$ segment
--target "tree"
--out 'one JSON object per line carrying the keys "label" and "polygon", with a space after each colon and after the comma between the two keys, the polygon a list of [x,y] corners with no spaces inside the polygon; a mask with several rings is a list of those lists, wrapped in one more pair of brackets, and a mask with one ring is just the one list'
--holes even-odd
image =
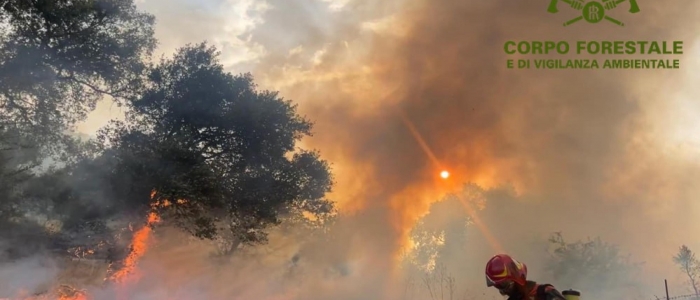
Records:
{"label": "tree", "polygon": [[[96,205],[87,209],[76,204],[88,197],[80,183],[80,168],[74,164],[79,160],[86,161],[83,144],[69,135],[74,124],[85,117],[105,95],[123,101],[140,92],[142,76],[147,69],[144,60],[155,47],[153,16],[138,11],[132,0],[8,0],[0,2],[0,74],[0,224],[2,237],[23,236],[23,243],[7,243],[13,247],[23,248],[18,253],[26,255],[31,253],[25,245],[31,240],[50,245],[55,236],[45,236],[45,228],[34,220],[38,216],[56,217],[65,222],[66,228],[77,227],[90,213],[85,211],[105,210]],[[49,161],[60,161],[65,165],[64,169],[47,171],[36,168]]]}
{"label": "tree", "polygon": [[688,277],[689,283],[693,289],[696,296],[700,296],[699,290],[700,284],[698,276],[700,275],[700,261],[696,258],[695,253],[690,250],[686,245],[682,245],[679,249],[678,253],[673,257],[673,260],[686,275]]}
{"label": "tree", "polygon": [[69,160],[74,153],[76,142],[68,133],[76,122],[82,120],[95,106],[96,102],[106,94],[121,100],[139,92],[141,79],[147,66],[142,60],[156,47],[153,35],[153,16],[137,11],[132,0],[9,0],[0,2],[0,21],[3,25],[0,34],[0,216],[18,215],[20,206],[31,206],[27,199],[21,197],[27,181],[33,178],[37,167],[48,160]]}
{"label": "tree", "polygon": [[26,174],[20,182],[15,182],[10,194],[0,203],[4,205],[0,210],[4,217],[0,219],[1,225],[0,240],[11,241],[22,241],[15,243],[7,243],[8,251],[28,256],[39,250],[50,250],[59,253],[65,253],[72,248],[76,247],[97,249],[93,246],[100,244],[110,244],[113,232],[106,227],[105,216],[116,215],[110,201],[104,196],[107,191],[105,181],[100,181],[110,169],[99,160],[93,159],[96,148],[92,143],[76,144],[70,148],[72,156],[77,161],[60,168],[51,168],[39,174]]}
{"label": "tree", "polygon": [[642,286],[634,275],[640,271],[641,263],[631,261],[629,255],[625,256],[621,254],[617,246],[604,242],[600,238],[590,239],[585,241],[567,242],[561,233],[554,233],[549,237],[550,255],[546,268],[556,281],[556,285],[566,286],[585,291],[587,298],[598,299],[613,299],[629,297],[629,292],[638,291]]}
{"label": "tree", "polygon": [[137,11],[132,0],[6,0],[0,7],[0,17],[4,31],[0,32],[0,130],[20,130],[15,139],[0,141],[4,145],[13,144],[22,139],[30,139],[33,143],[28,145],[34,149],[58,151],[62,143],[65,131],[84,118],[93,109],[98,99],[105,95],[121,98],[138,92],[139,83],[146,66],[143,62],[144,56],[150,55],[155,46],[153,34],[153,16]]}
{"label": "tree", "polygon": [[423,282],[427,290],[431,300],[451,300],[455,299],[455,278],[447,272],[446,267],[440,263],[433,272],[426,272],[423,278]]}
{"label": "tree", "polygon": [[[99,134],[101,141],[111,149],[106,158],[115,162],[112,172],[111,186],[122,207],[143,212],[156,201],[168,200],[171,205],[158,208],[163,218],[198,237],[207,239],[224,238],[228,252],[234,251],[239,245],[262,242],[266,239],[265,227],[278,224],[282,217],[308,213],[317,217],[324,217],[332,212],[332,203],[323,197],[331,190],[332,179],[328,164],[319,158],[318,152],[297,149],[295,143],[303,137],[311,134],[312,124],[296,113],[296,107],[291,101],[280,98],[276,92],[257,90],[250,74],[234,76],[224,71],[215,48],[202,44],[181,48],[172,59],[162,61],[149,73],[146,90],[131,101],[126,123],[114,122]],[[153,189],[157,192],[154,200],[148,197]]]}

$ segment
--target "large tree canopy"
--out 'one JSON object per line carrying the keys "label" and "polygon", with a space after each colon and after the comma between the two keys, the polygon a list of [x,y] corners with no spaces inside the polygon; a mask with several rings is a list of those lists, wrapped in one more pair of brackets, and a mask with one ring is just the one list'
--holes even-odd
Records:
{"label": "large tree canopy", "polygon": [[[59,251],[63,255],[75,249],[90,248],[95,257],[117,262],[129,252],[128,237],[117,233],[133,221],[143,222],[148,211],[156,209],[165,225],[174,225],[197,237],[223,241],[224,251],[231,253],[241,245],[266,242],[266,229],[285,220],[325,220],[333,213],[333,205],[324,197],[331,190],[332,180],[329,166],[316,151],[300,149],[298,143],[303,137],[311,135],[312,123],[297,113],[296,105],[271,91],[259,90],[249,74],[233,75],[224,71],[215,49],[204,44],[184,46],[171,58],[152,64],[147,60],[156,44],[153,34],[153,17],[137,10],[132,0],[0,0],[0,237],[10,248],[0,250],[0,260],[31,254],[25,245]],[[97,140],[79,141],[72,136],[75,125],[93,110],[97,101],[107,96],[128,107],[127,120],[114,122],[99,132]],[[38,172],[37,165],[59,158],[61,163]]]}
{"label": "large tree canopy", "polygon": [[1,130],[20,129],[23,137],[32,136],[33,147],[53,145],[63,136],[64,130],[85,117],[103,95],[122,97],[138,92],[139,79],[145,70],[144,56],[149,55],[155,46],[153,31],[154,18],[150,15],[137,11],[132,0],[7,0],[0,7],[0,19],[4,29],[0,34],[0,110]]}
{"label": "large tree canopy", "polygon": [[[291,101],[280,98],[276,92],[257,90],[250,74],[235,76],[225,72],[218,60],[215,49],[204,44],[183,47],[170,60],[164,60],[149,73],[146,90],[130,102],[131,111],[124,122],[115,122],[100,134],[101,140],[113,150],[105,155],[116,161],[111,182],[115,197],[125,207],[142,211],[149,208],[153,201],[168,199],[172,205],[160,208],[162,215],[198,237],[211,238],[226,236],[234,249],[241,243],[264,241],[265,237],[264,228],[279,222],[281,216],[306,212],[318,216],[330,213],[332,206],[324,197],[330,190],[332,181],[328,165],[316,152],[296,149],[296,141],[311,133],[311,123],[296,113],[296,107]],[[152,189],[157,190],[156,199],[149,198]]]}
{"label": "large tree canopy", "polygon": [[[140,83],[147,66],[144,59],[150,55],[156,44],[153,34],[154,17],[137,10],[132,0],[7,0],[0,2],[0,215],[4,222],[27,213],[47,212],[58,206],[51,201],[75,197],[75,187],[69,194],[66,175],[74,166],[58,172],[35,177],[36,168],[43,162],[83,152],[70,134],[73,124],[85,118],[99,100],[107,94],[124,100],[140,91]],[[9,224],[3,224],[2,229],[10,228]]]}

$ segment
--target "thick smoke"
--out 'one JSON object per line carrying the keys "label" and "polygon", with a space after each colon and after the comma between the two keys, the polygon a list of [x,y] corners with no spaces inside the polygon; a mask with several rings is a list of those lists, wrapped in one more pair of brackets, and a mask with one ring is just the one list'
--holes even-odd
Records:
{"label": "thick smoke", "polygon": [[[417,129],[442,165],[452,171],[455,180],[474,182],[486,188],[513,187],[517,195],[490,199],[482,219],[507,251],[523,258],[536,251],[527,244],[533,236],[561,230],[575,238],[598,235],[621,246],[638,260],[647,261],[645,278],[662,288],[662,279],[675,271],[669,259],[678,244],[693,241],[691,216],[698,212],[692,196],[698,189],[689,181],[698,170],[697,162],[682,159],[666,137],[665,124],[674,121],[655,109],[676,105],[673,91],[681,87],[674,83],[684,79],[693,62],[694,29],[697,17],[694,1],[675,3],[642,2],[642,13],[624,15],[625,5],[617,10],[628,19],[628,26],[623,28],[604,23],[566,27],[559,25],[576,14],[563,4],[558,15],[546,13],[546,3],[499,1],[444,1],[408,1],[396,15],[374,23],[374,32],[348,26],[345,36],[324,39],[322,62],[309,66],[274,60],[259,67],[257,72],[281,88],[284,94],[304,102],[303,109],[317,121],[316,136],[309,143],[322,149],[341,170],[337,199],[349,207],[386,211],[363,223],[374,228],[386,226],[387,219],[395,228],[388,246],[400,246],[402,235],[427,209],[428,203],[447,191],[432,180],[439,171],[402,120],[402,113]],[[685,40],[682,70],[506,70],[502,48],[506,40],[668,40]],[[461,269],[479,278],[483,263],[494,250],[476,240],[464,255],[475,256],[474,263]],[[269,18],[265,28],[295,28],[287,19]],[[346,9],[364,8],[362,3],[351,2]],[[393,247],[377,255],[395,253]]]}
{"label": "thick smoke", "polygon": [[[446,243],[443,260],[474,299],[489,299],[494,293],[483,288],[483,263],[496,251],[506,251],[527,262],[536,280],[552,280],[541,270],[542,250],[532,243],[549,232],[562,231],[573,239],[601,236],[647,264],[639,279],[651,285],[649,292],[660,294],[664,278],[676,279],[670,259],[679,244],[698,245],[693,230],[700,207],[696,204],[698,159],[668,139],[667,124],[675,122],[672,113],[693,61],[694,29],[700,12],[698,1],[640,1],[641,13],[634,15],[624,13],[626,3],[615,11],[629,24],[624,28],[605,23],[560,26],[576,13],[560,3],[561,14],[546,13],[547,1],[481,1],[429,0],[336,2],[274,0],[263,5],[253,1],[245,8],[255,15],[244,27],[231,27],[219,8],[234,6],[225,1],[191,14],[184,2],[182,11],[164,1],[148,1],[142,6],[157,13],[163,49],[206,38],[220,44],[232,70],[244,71],[251,66],[264,87],[280,90],[283,96],[299,101],[301,111],[315,121],[315,136],[304,143],[319,150],[333,164],[338,184],[333,195],[342,213],[325,238],[302,244],[282,232],[273,235],[268,246],[224,264],[214,264],[208,254],[212,250],[195,242],[184,246],[176,233],[161,238],[144,259],[145,275],[133,291],[144,297],[205,297],[209,299],[397,299],[405,285],[396,258],[407,247],[409,231],[430,211],[426,220],[459,237],[458,224],[469,212],[451,214],[462,206],[450,204],[448,209],[430,205],[469,182],[478,185],[486,206],[477,216],[502,249],[496,249],[473,223],[468,227],[464,243]],[[683,40],[685,44],[680,70],[507,70],[502,45],[509,40]],[[447,182],[436,177],[444,167],[453,174]],[[225,51],[244,45],[249,49],[232,55]],[[424,140],[430,151],[424,149],[416,136]]]}

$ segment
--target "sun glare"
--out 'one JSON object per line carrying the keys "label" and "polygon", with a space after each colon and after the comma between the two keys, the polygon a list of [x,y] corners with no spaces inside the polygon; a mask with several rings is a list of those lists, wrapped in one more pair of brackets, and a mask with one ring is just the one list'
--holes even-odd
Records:
{"label": "sun glare", "polygon": [[448,171],[444,170],[440,173],[440,175],[443,179],[447,179],[450,175],[450,173]]}

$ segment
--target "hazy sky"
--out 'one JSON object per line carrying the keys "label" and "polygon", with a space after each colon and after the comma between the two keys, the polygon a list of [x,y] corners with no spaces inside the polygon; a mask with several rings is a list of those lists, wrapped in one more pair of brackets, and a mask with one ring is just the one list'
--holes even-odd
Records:
{"label": "hazy sky", "polygon": [[[699,250],[700,196],[700,115],[697,34],[700,19],[700,1],[640,1],[642,12],[636,15],[626,14],[624,4],[614,12],[629,25],[621,28],[608,23],[561,26],[572,14],[562,2],[558,16],[546,13],[548,1],[384,0],[267,0],[210,1],[180,0],[141,0],[140,7],[156,15],[159,52],[168,55],[183,44],[208,40],[222,50],[222,60],[231,72],[252,72],[262,87],[280,90],[282,96],[300,102],[300,111],[316,123],[315,135],[304,144],[321,150],[325,158],[333,163],[338,183],[333,198],[355,226],[351,235],[365,236],[364,242],[378,258],[388,258],[402,245],[407,231],[435,200],[454,189],[456,183],[473,182],[486,189],[515,191],[508,196],[490,198],[480,217],[507,251],[526,256],[537,249],[525,249],[530,236],[561,230],[573,239],[597,236],[616,243],[647,264],[646,278],[662,287],[664,277],[676,281],[681,278],[670,259],[682,242]],[[684,52],[679,70],[506,70],[502,44],[507,40],[537,40],[684,40]],[[468,266],[478,279],[487,257],[494,252],[483,239],[474,238],[473,249],[464,249],[475,265]],[[80,129],[89,134],[121,113],[104,103]],[[426,153],[409,129],[413,126],[433,154]],[[443,167],[453,174],[449,182],[440,181],[436,176]]]}

